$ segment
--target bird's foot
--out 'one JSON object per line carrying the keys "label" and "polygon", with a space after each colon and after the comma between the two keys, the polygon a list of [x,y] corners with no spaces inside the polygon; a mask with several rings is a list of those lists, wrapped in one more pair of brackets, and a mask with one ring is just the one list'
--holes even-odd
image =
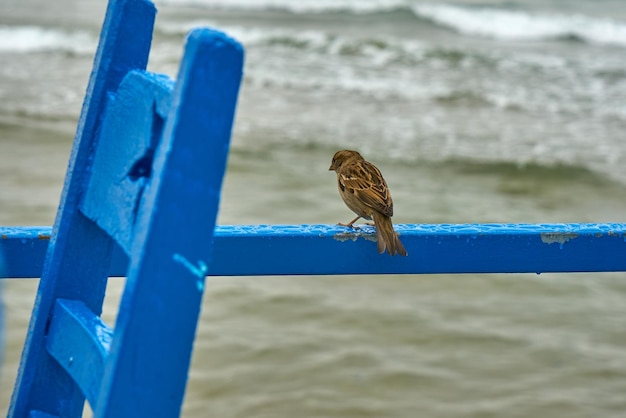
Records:
{"label": "bird's foot", "polygon": [[338,223],[338,225],[355,229],[361,229],[357,226],[354,226],[354,223],[360,219],[362,217],[358,216],[357,217],[353,219],[353,220],[346,224],[340,223]]}
{"label": "bird's foot", "polygon": [[345,227],[349,227],[353,229],[360,229],[360,227],[358,226],[356,226],[352,223],[346,223],[348,224],[342,223],[338,223],[337,225]]}

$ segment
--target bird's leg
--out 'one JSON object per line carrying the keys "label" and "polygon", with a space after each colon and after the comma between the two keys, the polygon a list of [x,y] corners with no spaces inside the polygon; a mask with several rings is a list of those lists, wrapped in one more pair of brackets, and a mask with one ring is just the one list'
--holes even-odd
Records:
{"label": "bird's leg", "polygon": [[354,229],[359,229],[359,227],[358,226],[354,226],[354,224],[357,220],[361,218],[360,216],[355,217],[352,221],[347,224],[342,223],[338,223],[338,225],[348,227],[350,227]]}

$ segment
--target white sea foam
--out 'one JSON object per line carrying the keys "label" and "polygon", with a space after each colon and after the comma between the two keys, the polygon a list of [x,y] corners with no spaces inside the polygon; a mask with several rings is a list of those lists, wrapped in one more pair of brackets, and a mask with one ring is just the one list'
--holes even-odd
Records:
{"label": "white sea foam", "polygon": [[594,18],[577,14],[570,15],[542,14],[492,8],[472,8],[442,4],[419,4],[412,7],[416,15],[464,34],[482,36],[500,39],[552,39],[572,37],[591,42],[596,43],[626,46],[626,23],[610,19]]}
{"label": "white sea foam", "polygon": [[202,27],[216,27],[233,37],[247,46],[271,43],[281,40],[288,43],[314,47],[324,43],[327,37],[326,33],[319,31],[296,31],[284,29],[260,28],[229,25],[229,26],[220,25],[210,20],[193,20],[180,23],[165,23],[155,29],[169,35],[183,35],[195,28]]}
{"label": "white sea foam", "polygon": [[533,40],[564,38],[575,38],[594,43],[626,46],[626,22],[608,18],[591,17],[580,14],[555,14],[487,7],[472,7],[441,3],[425,3],[408,0],[222,0],[157,0],[157,3],[184,4],[193,4],[223,9],[246,10],[282,10],[298,14],[343,12],[357,14],[379,13],[397,10],[403,10],[419,17],[468,35],[489,37],[499,39],[510,39]]}
{"label": "white sea foam", "polygon": [[356,13],[368,13],[388,11],[400,8],[405,8],[409,6],[409,0],[344,0],[340,1],[334,0],[226,0],[157,0],[156,3],[185,4],[196,4],[211,7],[233,9],[258,10],[267,10],[276,9],[289,11],[295,13],[315,13],[344,11]]}
{"label": "white sea foam", "polygon": [[89,34],[85,32],[68,32],[60,30],[44,28],[35,26],[4,26],[0,25],[0,52],[23,53],[57,50],[75,53],[93,53],[97,44],[97,40]]}
{"label": "white sea foam", "polygon": [[363,38],[358,37],[342,36],[322,30],[298,30],[279,28],[260,28],[228,25],[230,26],[218,25],[208,20],[193,20],[193,21],[164,24],[157,28],[160,32],[170,35],[184,35],[194,28],[218,26],[222,30],[241,42],[247,47],[258,46],[266,46],[290,48],[334,55],[353,55],[374,56],[378,59],[389,59],[419,54],[422,50],[422,44],[418,41],[400,39],[382,35]]}

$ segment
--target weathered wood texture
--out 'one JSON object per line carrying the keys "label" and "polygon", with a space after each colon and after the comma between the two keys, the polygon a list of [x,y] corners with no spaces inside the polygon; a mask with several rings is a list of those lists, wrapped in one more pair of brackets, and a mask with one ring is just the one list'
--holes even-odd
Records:
{"label": "weathered wood texture", "polygon": [[[207,274],[215,276],[276,275],[469,273],[609,272],[626,270],[626,224],[483,224],[425,225],[395,225],[410,255],[405,258],[377,254],[374,229],[366,226],[356,231],[334,225],[254,225],[216,226],[213,260]],[[39,277],[50,227],[0,227],[0,246],[13,262],[7,272],[7,277]],[[109,276],[125,276],[127,258],[122,251],[114,249]]]}
{"label": "weathered wood texture", "polygon": [[[39,236],[30,248],[31,256],[42,250],[46,253],[41,270],[41,279],[8,417],[48,416],[81,417],[86,397],[97,417],[178,417],[182,403],[205,276],[211,255],[212,240],[243,64],[243,49],[239,43],[219,32],[197,28],[188,37],[177,81],[145,71],[156,9],[148,0],[110,0],[71,156],[57,218],[49,236]],[[114,331],[99,319],[113,250],[124,253],[127,280]],[[7,269],[12,272],[21,258],[9,247],[3,248],[9,258]]]}

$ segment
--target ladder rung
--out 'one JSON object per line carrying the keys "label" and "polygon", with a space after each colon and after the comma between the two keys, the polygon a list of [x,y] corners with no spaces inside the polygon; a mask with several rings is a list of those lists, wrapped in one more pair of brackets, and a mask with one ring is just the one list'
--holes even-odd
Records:
{"label": "ladder rung", "polygon": [[46,349],[66,371],[78,385],[93,408],[96,402],[113,334],[113,330],[96,315],[81,301],[62,299],[57,298],[47,336]]}

